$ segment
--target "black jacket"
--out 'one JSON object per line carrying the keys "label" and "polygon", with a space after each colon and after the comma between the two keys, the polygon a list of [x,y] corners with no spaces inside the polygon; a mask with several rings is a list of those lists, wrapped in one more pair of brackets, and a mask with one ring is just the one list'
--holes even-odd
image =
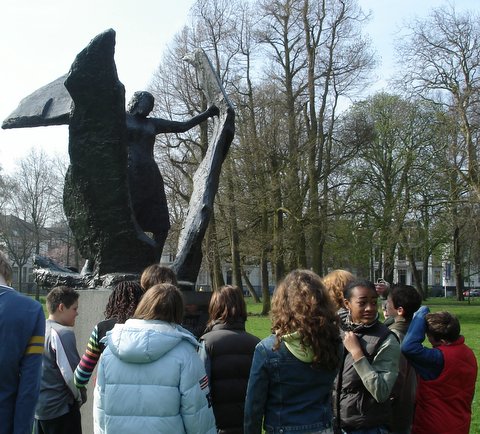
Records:
{"label": "black jacket", "polygon": [[209,376],[213,408],[216,420],[217,428],[221,433],[243,433],[244,405],[249,374],[255,347],[260,340],[245,331],[245,323],[241,321],[230,323],[216,323],[210,331],[204,334],[201,338],[205,345],[205,350],[208,356],[207,369]]}

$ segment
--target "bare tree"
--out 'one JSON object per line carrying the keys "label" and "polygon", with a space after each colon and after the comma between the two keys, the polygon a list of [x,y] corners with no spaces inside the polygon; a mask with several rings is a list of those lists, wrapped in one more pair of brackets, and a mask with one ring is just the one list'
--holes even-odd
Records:
{"label": "bare tree", "polygon": [[58,185],[60,181],[54,170],[51,159],[42,151],[32,149],[19,163],[14,174],[10,179],[12,186],[12,190],[9,196],[9,207],[14,214],[30,225],[35,247],[34,253],[40,254],[40,244],[42,240],[42,232],[48,221],[53,221],[57,213],[61,211],[58,195],[59,190]]}
{"label": "bare tree", "polygon": [[18,290],[22,292],[26,276],[25,267],[31,258],[35,250],[35,239],[32,235],[34,230],[32,226],[23,220],[13,215],[0,215],[0,240],[8,255],[12,262],[13,267],[17,269],[18,285]]}
{"label": "bare tree", "polygon": [[304,110],[307,147],[308,186],[309,192],[308,213],[311,266],[320,275],[324,270],[324,249],[327,238],[331,213],[335,208],[332,201],[339,187],[335,174],[342,171],[342,167],[355,156],[355,148],[344,143],[340,144],[335,138],[335,132],[338,116],[337,112],[340,98],[352,96],[368,82],[368,73],[375,65],[373,53],[367,41],[362,35],[362,24],[366,22],[368,17],[354,0],[342,1],[323,1],[317,2],[303,1],[302,15],[304,36],[307,55],[307,97]]}
{"label": "bare tree", "polygon": [[458,151],[466,156],[463,165],[459,166],[455,160],[450,162],[456,169],[460,177],[464,179],[480,199],[480,170],[478,166],[478,145],[480,120],[479,116],[480,102],[480,77],[478,73],[480,66],[480,16],[471,10],[459,14],[452,3],[447,6],[433,9],[429,17],[423,20],[417,19],[407,26],[407,35],[399,45],[401,78],[402,84],[409,90],[441,105],[454,117],[459,127]]}
{"label": "bare tree", "polygon": [[10,214],[9,218],[4,218],[0,230],[3,240],[14,263],[19,268],[19,279],[23,276],[23,268],[31,257],[33,253],[38,254],[42,251],[41,246],[46,239],[45,226],[64,214],[61,205],[60,186],[63,181],[59,177],[54,168],[52,160],[42,151],[32,149],[26,156],[18,162],[17,168],[13,175],[8,177],[7,181],[9,186],[7,200],[5,208],[6,214]]}

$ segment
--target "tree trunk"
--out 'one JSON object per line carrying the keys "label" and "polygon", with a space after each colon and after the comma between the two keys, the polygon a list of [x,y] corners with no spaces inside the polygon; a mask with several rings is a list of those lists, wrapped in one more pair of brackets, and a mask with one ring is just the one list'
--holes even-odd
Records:
{"label": "tree trunk", "polygon": [[206,241],[207,259],[212,285],[212,289],[216,290],[225,284],[223,277],[220,258],[218,250],[218,245],[216,233],[216,228],[215,217],[214,212],[212,212],[211,219],[207,230],[206,237]]}
{"label": "tree trunk", "polygon": [[423,300],[426,300],[428,295],[428,279],[429,255],[427,255],[423,260],[423,271],[424,269],[423,278],[423,288],[422,286],[423,293],[421,293]]}
{"label": "tree trunk", "polygon": [[240,244],[237,221],[237,215],[235,203],[235,194],[233,180],[233,168],[232,159],[228,158],[228,168],[225,172],[227,179],[227,194],[229,202],[228,206],[230,233],[231,259],[232,263],[232,281],[234,285],[240,288],[243,293],[241,264],[240,257]]}
{"label": "tree trunk", "polygon": [[420,274],[420,272],[417,267],[414,255],[412,249],[408,248],[410,249],[406,249],[409,262],[410,262],[410,266],[412,270],[412,274],[414,283],[414,285],[419,293],[421,294],[423,300],[424,298],[425,300],[425,293],[423,289],[422,284],[423,283]]}
{"label": "tree trunk", "polygon": [[455,273],[456,295],[456,300],[462,300],[463,298],[464,285],[463,282],[463,267],[461,255],[460,234],[460,229],[457,225],[454,230],[453,240],[454,248],[454,263]]}
{"label": "tree trunk", "polygon": [[261,271],[262,293],[262,301],[263,305],[262,310],[262,315],[267,315],[270,311],[270,296],[268,280],[268,266],[266,258],[263,251],[261,258]]}
{"label": "tree trunk", "polygon": [[253,298],[256,304],[260,302],[260,299],[249,279],[243,267],[241,269],[243,279],[250,294]]}

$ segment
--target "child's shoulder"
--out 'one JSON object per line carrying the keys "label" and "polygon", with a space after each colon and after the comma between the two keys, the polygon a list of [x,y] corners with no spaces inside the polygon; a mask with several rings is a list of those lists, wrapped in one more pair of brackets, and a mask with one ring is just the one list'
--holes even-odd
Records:
{"label": "child's shoulder", "polygon": [[51,319],[46,320],[47,329],[47,333],[51,333],[51,330],[54,330],[58,336],[59,335],[61,339],[62,338],[72,336],[74,337],[74,331],[73,327],[67,326],[55,321]]}

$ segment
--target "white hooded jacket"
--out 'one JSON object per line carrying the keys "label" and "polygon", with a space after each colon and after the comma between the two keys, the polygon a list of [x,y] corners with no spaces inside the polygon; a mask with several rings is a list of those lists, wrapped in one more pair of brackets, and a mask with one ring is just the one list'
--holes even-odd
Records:
{"label": "white hooded jacket", "polygon": [[210,401],[208,381],[203,364],[196,351],[199,344],[191,333],[179,326],[160,321],[130,319],[124,324],[118,324],[105,336],[106,348],[100,359],[94,397],[94,434],[144,434],[163,433],[167,434],[196,433],[216,433],[215,421]]}

